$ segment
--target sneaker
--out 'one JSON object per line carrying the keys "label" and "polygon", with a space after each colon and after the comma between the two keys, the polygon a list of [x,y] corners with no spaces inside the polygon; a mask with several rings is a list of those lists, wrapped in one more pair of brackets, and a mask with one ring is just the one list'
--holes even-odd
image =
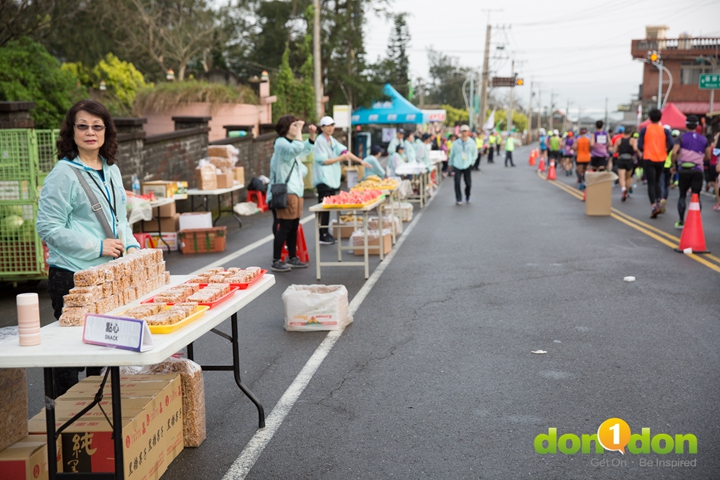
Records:
{"label": "sneaker", "polygon": [[323,245],[332,245],[336,243],[336,241],[333,236],[329,233],[320,236],[319,244]]}
{"label": "sneaker", "polygon": [[466,198],[466,202],[469,203],[470,203],[470,196],[467,196]]}
{"label": "sneaker", "polygon": [[458,205],[462,205],[462,202],[461,201],[457,201],[456,204],[456,205],[460,206]]}
{"label": "sneaker", "polygon": [[306,263],[301,262],[299,258],[297,256],[290,258],[286,263],[286,265],[292,269],[295,268],[307,268],[308,264]]}
{"label": "sneaker", "polygon": [[628,194],[626,189],[623,189],[622,192],[621,197],[621,201],[625,202],[627,200]]}
{"label": "sneaker", "polygon": [[586,187],[584,183],[580,183],[579,187],[578,187],[581,191],[585,189]]}
{"label": "sneaker", "polygon": [[282,260],[274,260],[271,266],[271,270],[277,272],[289,272],[291,269],[286,263],[281,261]]}
{"label": "sneaker", "polygon": [[716,204],[712,207],[713,212],[714,211],[720,211],[720,203],[718,203]]}
{"label": "sneaker", "polygon": [[650,218],[657,218],[658,214],[660,214],[660,209],[659,205],[653,205]]}
{"label": "sneaker", "polygon": [[679,221],[675,223],[674,227],[677,229],[678,229],[682,230],[684,226],[684,222]]}
{"label": "sneaker", "polygon": [[660,213],[663,214],[665,213],[666,209],[666,205],[667,201],[666,199],[662,199],[660,202]]}

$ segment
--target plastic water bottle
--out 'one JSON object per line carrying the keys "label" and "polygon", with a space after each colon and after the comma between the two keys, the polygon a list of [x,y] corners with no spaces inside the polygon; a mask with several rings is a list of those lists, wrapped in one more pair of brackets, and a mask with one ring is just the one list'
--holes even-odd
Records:
{"label": "plastic water bottle", "polygon": [[141,187],[138,176],[137,175],[133,175],[132,180],[132,190],[134,194],[139,196],[141,193]]}

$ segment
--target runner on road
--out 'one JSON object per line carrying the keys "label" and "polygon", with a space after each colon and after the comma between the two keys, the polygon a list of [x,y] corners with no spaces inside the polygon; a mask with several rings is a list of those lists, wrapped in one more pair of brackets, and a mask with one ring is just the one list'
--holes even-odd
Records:
{"label": "runner on road", "polygon": [[463,177],[465,181],[465,194],[466,202],[470,203],[471,186],[472,182],[471,167],[477,155],[477,149],[475,141],[470,136],[470,131],[469,126],[465,125],[460,127],[461,138],[455,141],[452,148],[449,161],[450,166],[454,169],[455,175],[455,183],[456,205],[462,205],[461,181]]}
{"label": "runner on road", "polygon": [[561,161],[562,167],[565,171],[565,176],[571,176],[573,169],[573,157],[575,153],[573,149],[574,143],[574,136],[572,131],[568,131],[565,138],[563,142],[562,157]]}
{"label": "runner on road", "polygon": [[[672,151],[668,153],[665,163],[663,166],[663,171],[661,175],[660,185],[661,185],[661,213],[665,213],[667,201],[668,198],[673,175],[675,170],[672,158]],[[678,143],[680,135],[680,131],[676,129],[671,131],[672,143],[674,144]]]}
{"label": "runner on road", "polygon": [[632,179],[634,168],[634,155],[636,151],[637,143],[636,139],[632,137],[632,128],[626,130],[622,127],[619,128],[623,128],[620,138],[616,140],[614,150],[617,156],[616,163],[618,170],[618,178],[621,189],[621,201],[626,201],[629,196],[632,185]]}
{"label": "runner on road", "polygon": [[649,113],[649,117],[651,124],[641,130],[638,141],[638,150],[642,153],[643,165],[643,169],[647,179],[648,194],[651,205],[651,218],[656,218],[661,212],[660,198],[661,198],[660,178],[668,152],[673,148],[672,141],[671,132],[664,129],[660,122],[662,114],[658,108],[652,108]]}
{"label": "runner on road", "polygon": [[473,170],[480,171],[480,165],[483,152],[483,136],[482,132],[477,132],[475,138],[476,145],[478,152],[477,158],[473,167]]}
{"label": "runner on road", "polygon": [[590,139],[587,133],[587,129],[583,127],[580,129],[579,136],[574,140],[573,148],[576,152],[576,168],[577,182],[581,191],[585,188],[585,173],[591,160]]}
{"label": "runner on road", "polygon": [[548,142],[549,157],[551,161],[554,161],[556,166],[558,165],[561,159],[561,141],[558,130],[554,130],[551,137],[549,137]]}
{"label": "runner on road", "polygon": [[539,140],[540,157],[547,161],[548,157],[547,148],[547,139],[546,132],[543,128],[539,128],[539,137],[538,142]]}
{"label": "runner on road", "polygon": [[603,130],[604,121],[598,120],[595,125],[596,129],[591,138],[591,159],[590,166],[593,171],[605,171],[607,167],[609,151],[608,152],[609,137],[608,133]]}
{"label": "runner on road", "polygon": [[495,144],[497,143],[497,139],[494,131],[491,131],[488,138],[488,143],[489,147],[488,152],[488,163],[494,163]]}
{"label": "runner on road", "polygon": [[718,175],[720,172],[720,132],[716,133],[712,143],[713,145],[712,155],[709,164],[709,168],[715,169],[714,180],[714,190],[715,192],[716,204],[711,208],[715,211],[720,211],[720,186],[718,180]]}
{"label": "runner on road", "polygon": [[686,118],[686,125],[687,131],[674,146],[672,150],[672,158],[678,166],[679,180],[679,194],[678,205],[679,221],[675,223],[675,228],[682,229],[684,225],[687,192],[690,188],[693,194],[698,194],[702,191],[704,161],[711,157],[711,147],[704,135],[695,132],[698,121],[696,115],[691,115]]}

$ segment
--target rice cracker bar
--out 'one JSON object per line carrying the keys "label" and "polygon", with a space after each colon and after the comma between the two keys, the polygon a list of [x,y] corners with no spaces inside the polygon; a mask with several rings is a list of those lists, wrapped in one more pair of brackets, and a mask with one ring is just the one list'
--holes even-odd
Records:
{"label": "rice cracker bar", "polygon": [[77,294],[68,294],[63,297],[63,304],[69,307],[81,307],[89,305],[93,303],[97,297],[90,293],[81,293]]}
{"label": "rice cracker bar", "polygon": [[96,267],[92,267],[87,269],[75,272],[73,277],[75,286],[90,286],[102,284],[104,281],[104,275]]}

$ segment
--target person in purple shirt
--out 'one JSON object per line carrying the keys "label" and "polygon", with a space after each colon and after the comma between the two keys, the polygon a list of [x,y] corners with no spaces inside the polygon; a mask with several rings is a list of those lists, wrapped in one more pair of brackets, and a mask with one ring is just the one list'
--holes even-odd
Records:
{"label": "person in purple shirt", "polygon": [[686,207],[686,199],[688,188],[695,194],[699,194],[702,188],[704,177],[703,173],[704,161],[710,158],[711,148],[705,136],[694,131],[698,124],[698,117],[691,115],[686,118],[686,127],[688,131],[681,136],[672,149],[672,161],[677,164],[679,197],[678,204],[679,221],[675,224],[675,228],[683,229]]}
{"label": "person in purple shirt", "polygon": [[591,153],[591,157],[590,166],[593,171],[602,171],[606,170],[608,161],[608,146],[610,139],[609,134],[603,130],[604,123],[602,120],[598,120],[595,125],[596,129],[590,139]]}

